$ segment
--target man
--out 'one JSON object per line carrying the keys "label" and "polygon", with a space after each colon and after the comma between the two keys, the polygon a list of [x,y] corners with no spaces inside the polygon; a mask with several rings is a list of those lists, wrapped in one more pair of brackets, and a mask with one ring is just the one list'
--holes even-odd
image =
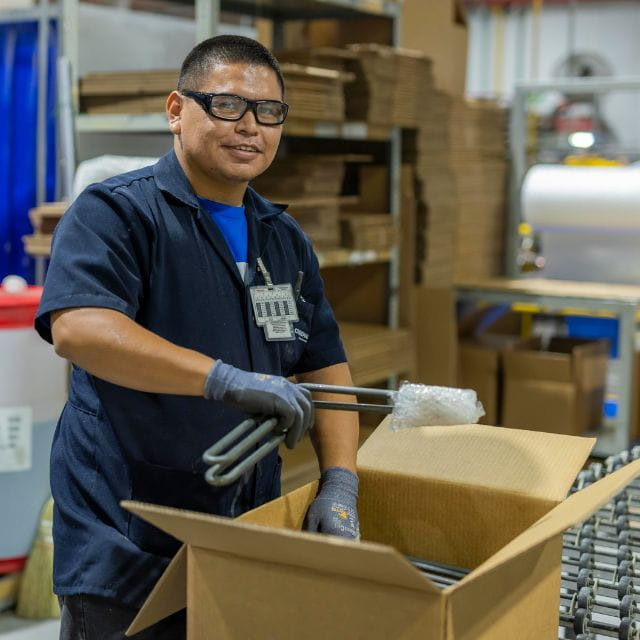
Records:
{"label": "man", "polygon": [[[309,242],[283,205],[270,204],[247,185],[270,165],[278,147],[287,110],[282,77],[276,60],[264,47],[250,39],[222,35],[199,44],[184,60],[177,89],[168,96],[166,109],[175,147],[155,165],[90,186],[72,205],[57,228],[43,298],[36,322],[37,331],[74,364],[70,393],[53,441],[51,483],[56,506],[54,521],[54,587],[62,602],[62,638],[96,640],[120,638],[178,546],[177,541],[120,508],[120,500],[131,499],[233,516],[280,495],[280,461],[275,451],[235,485],[217,489],[205,483],[202,453],[248,415],[277,416],[288,447],[294,447],[314,423],[310,393],[284,378],[295,374],[300,381],[350,385],[351,380],[335,319],[325,298],[318,263]],[[322,468],[321,489],[306,518],[310,530],[358,537],[356,455],[358,426],[356,413],[317,411],[311,436]],[[184,637],[184,613],[175,615],[138,636],[155,640]],[[263,294],[277,288],[297,313],[298,321],[282,319],[283,309],[265,311]]]}

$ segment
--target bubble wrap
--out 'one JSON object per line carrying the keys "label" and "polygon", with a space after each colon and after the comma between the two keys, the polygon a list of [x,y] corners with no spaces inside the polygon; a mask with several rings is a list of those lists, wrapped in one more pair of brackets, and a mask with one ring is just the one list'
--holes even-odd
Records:
{"label": "bubble wrap", "polygon": [[475,424],[485,413],[482,404],[478,401],[476,392],[470,389],[461,389],[404,382],[396,394],[394,400],[394,406],[391,416],[391,430],[396,431],[407,428],[422,426],[443,426],[463,424]]}

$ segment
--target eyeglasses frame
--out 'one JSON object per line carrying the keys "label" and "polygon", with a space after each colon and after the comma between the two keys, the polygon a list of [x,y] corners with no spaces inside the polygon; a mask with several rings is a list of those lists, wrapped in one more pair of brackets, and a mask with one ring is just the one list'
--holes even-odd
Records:
{"label": "eyeglasses frame", "polygon": [[[237,94],[200,92],[188,90],[179,92],[184,96],[194,99],[208,115],[226,121],[239,121],[245,116],[248,109],[252,110],[257,123],[263,126],[281,126],[285,121],[288,114],[289,106],[287,103],[276,100],[251,100]],[[211,110],[211,104],[214,97],[222,96],[238,98],[244,102],[245,108],[241,115],[237,117],[225,117],[214,114]],[[267,123],[261,122],[258,116],[257,109],[258,105],[267,102],[276,102],[284,106],[284,114],[281,122],[275,123]]]}

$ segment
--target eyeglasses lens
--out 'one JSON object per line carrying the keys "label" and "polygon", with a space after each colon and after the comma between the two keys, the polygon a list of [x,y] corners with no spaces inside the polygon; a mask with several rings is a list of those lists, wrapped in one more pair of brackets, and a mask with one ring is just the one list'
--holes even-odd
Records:
{"label": "eyeglasses lens", "polygon": [[[210,108],[212,115],[225,119],[240,119],[244,114],[247,107],[247,103],[239,97],[231,96],[216,96],[212,99]],[[272,101],[267,100],[256,103],[255,115],[258,122],[264,124],[279,124],[283,121],[286,114],[284,105],[277,101]]]}

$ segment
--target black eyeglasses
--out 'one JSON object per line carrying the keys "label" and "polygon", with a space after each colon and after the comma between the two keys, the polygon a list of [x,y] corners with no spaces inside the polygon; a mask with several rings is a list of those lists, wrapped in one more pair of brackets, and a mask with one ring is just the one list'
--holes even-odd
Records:
{"label": "black eyeglasses", "polygon": [[208,114],[219,119],[231,121],[239,121],[250,107],[258,123],[264,125],[280,125],[285,121],[289,106],[285,103],[275,100],[250,100],[238,95],[219,93],[207,93],[192,91],[182,91],[183,95],[194,99],[203,109]]}

